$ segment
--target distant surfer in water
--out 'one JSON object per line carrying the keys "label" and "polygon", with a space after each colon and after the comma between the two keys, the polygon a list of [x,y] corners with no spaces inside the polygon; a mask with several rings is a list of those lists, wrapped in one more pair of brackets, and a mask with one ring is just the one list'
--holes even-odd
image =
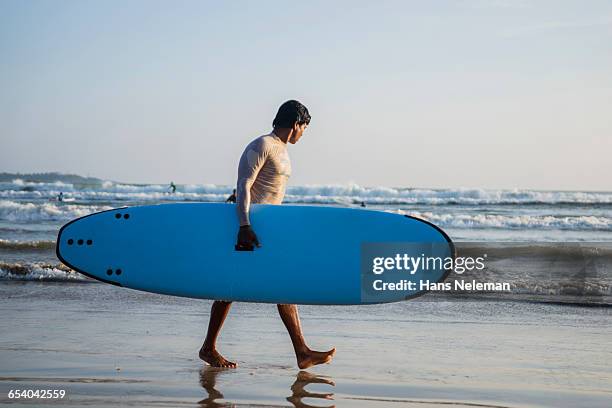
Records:
{"label": "distant surfer in water", "polygon": [[[287,149],[287,143],[294,144],[298,142],[310,121],[311,117],[306,107],[297,101],[291,100],[282,104],[273,122],[273,131],[252,141],[245,149],[240,159],[238,170],[237,193],[237,213],[240,226],[237,239],[237,246],[247,249],[261,246],[249,220],[249,208],[251,203],[280,204],[284,197],[287,181],[291,173],[291,167]],[[299,368],[304,369],[315,365],[330,362],[336,349],[323,352],[311,350],[306,344],[301,327],[297,305],[277,304],[278,311],[291,339]],[[216,350],[216,340],[231,306],[231,301],[215,301],[212,306],[211,314],[206,338],[199,352],[199,357],[212,366],[236,368],[237,364],[226,359]]]}
{"label": "distant surfer in water", "polygon": [[227,198],[225,202],[228,203],[236,203],[237,198],[236,197],[236,189],[233,189],[233,191],[231,195]]}
{"label": "distant surfer in water", "polygon": [[57,201],[62,202],[63,202],[64,197],[63,192],[60,192],[57,197]]}
{"label": "distant surfer in water", "polygon": [[170,191],[171,189],[171,194],[174,194],[176,191],[176,186],[172,180],[169,187]]}

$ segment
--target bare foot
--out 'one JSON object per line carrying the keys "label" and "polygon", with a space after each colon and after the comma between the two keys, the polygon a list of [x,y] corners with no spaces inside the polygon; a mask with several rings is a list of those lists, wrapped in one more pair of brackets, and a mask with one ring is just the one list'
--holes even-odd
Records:
{"label": "bare foot", "polygon": [[315,365],[329,363],[332,359],[337,349],[334,348],[325,352],[321,352],[309,350],[307,352],[299,354],[297,356],[298,367],[301,369],[305,369]]}
{"label": "bare foot", "polygon": [[199,358],[206,362],[211,366],[216,367],[236,368],[237,364],[226,359],[222,356],[215,350],[209,350],[201,348],[199,352]]}

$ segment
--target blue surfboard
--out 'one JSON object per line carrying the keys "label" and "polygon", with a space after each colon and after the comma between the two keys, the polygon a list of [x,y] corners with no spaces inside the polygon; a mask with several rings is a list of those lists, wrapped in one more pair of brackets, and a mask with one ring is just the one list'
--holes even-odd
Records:
{"label": "blue surfboard", "polygon": [[404,300],[427,293],[418,287],[388,290],[379,290],[384,279],[442,282],[451,270],[440,267],[423,270],[389,270],[383,274],[372,265],[392,266],[388,259],[402,256],[455,258],[454,244],[442,230],[427,221],[403,215],[373,210],[314,206],[274,205],[251,205],[250,219],[263,247],[249,251],[239,251],[235,248],[238,226],[235,205],[216,203],[178,203],[118,208],[89,215],[74,220],[63,226],[58,235],[56,251],[58,258],[66,265],[76,271],[103,282],[134,289],[163,294],[206,299],[253,302],[307,304],[342,305],[380,303]]}

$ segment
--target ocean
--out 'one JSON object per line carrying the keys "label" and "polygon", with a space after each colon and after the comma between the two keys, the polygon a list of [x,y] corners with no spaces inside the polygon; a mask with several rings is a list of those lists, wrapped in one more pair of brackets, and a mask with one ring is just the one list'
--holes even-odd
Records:
{"label": "ocean", "polygon": [[[284,203],[289,204],[360,207],[363,202],[366,208],[412,215],[430,221],[444,229],[458,245],[459,254],[488,255],[487,271],[453,277],[512,283],[512,293],[496,294],[507,299],[572,303],[577,304],[612,305],[612,192],[549,191],[469,189],[434,189],[387,187],[379,186],[367,187],[354,185],[337,185],[289,186]],[[178,202],[224,202],[231,193],[232,186],[209,184],[178,185],[175,193],[171,194],[169,184],[131,184],[57,174],[34,177],[5,177],[0,184],[0,280],[87,282],[91,281],[60,264],[54,253],[56,235],[61,225],[77,217],[117,207]],[[56,199],[61,192],[63,201]],[[462,293],[462,297],[475,295]]]}

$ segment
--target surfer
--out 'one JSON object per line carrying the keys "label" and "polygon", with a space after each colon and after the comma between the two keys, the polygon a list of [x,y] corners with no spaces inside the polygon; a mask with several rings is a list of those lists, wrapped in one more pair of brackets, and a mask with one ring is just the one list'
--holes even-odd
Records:
{"label": "surfer", "polygon": [[176,186],[172,180],[169,187],[169,189],[172,191],[169,193],[174,194],[176,191]]}
{"label": "surfer", "polygon": [[236,189],[233,189],[233,191],[231,195],[227,198],[225,202],[228,203],[236,203]]}
{"label": "surfer", "polygon": [[[249,250],[261,246],[249,218],[250,203],[281,204],[284,197],[286,184],[292,171],[287,150],[287,143],[294,144],[298,142],[310,121],[311,117],[306,107],[297,101],[291,100],[281,105],[273,122],[273,131],[252,141],[245,149],[239,161],[237,187],[237,213],[240,226],[237,239],[237,246]],[[335,352],[335,348],[325,352],[313,351],[307,346],[303,335],[297,305],[277,304],[278,311],[291,339],[299,368],[303,369],[331,361]],[[198,356],[212,366],[236,368],[236,363],[226,359],[216,350],[216,339],[233,302],[227,301],[215,301],[212,306],[207,335]]]}
{"label": "surfer", "polygon": [[57,197],[57,201],[62,202],[63,202],[64,197],[63,192],[60,192]]}

